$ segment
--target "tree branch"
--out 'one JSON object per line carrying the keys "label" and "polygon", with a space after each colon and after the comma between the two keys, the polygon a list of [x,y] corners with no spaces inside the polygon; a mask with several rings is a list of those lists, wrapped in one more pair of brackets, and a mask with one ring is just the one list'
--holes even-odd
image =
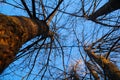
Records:
{"label": "tree branch", "polygon": [[44,18],[45,19],[46,19],[45,8],[45,7],[42,0],[40,0],[41,6],[42,6],[42,10]]}
{"label": "tree branch", "polygon": [[51,21],[58,9],[60,5],[63,1],[64,0],[60,0],[58,4],[54,10],[45,20],[45,22],[46,20],[48,25],[49,25]]}
{"label": "tree branch", "polygon": [[109,0],[109,2],[108,2],[99,9],[94,13],[89,16],[89,17],[91,20],[95,20],[96,18],[100,16],[109,14],[111,12],[116,11],[114,10],[120,9],[120,5],[118,4],[120,4],[120,0]]}
{"label": "tree branch", "polygon": [[32,0],[32,7],[33,17],[36,18],[36,14],[35,5],[35,0]]}
{"label": "tree branch", "polygon": [[104,75],[107,75],[108,78],[112,80],[120,80],[120,71],[114,64],[104,57],[99,55],[96,55],[92,50],[91,52],[92,48],[90,47],[86,48],[84,48],[84,49],[90,58],[91,56],[92,60],[93,58],[95,62],[104,70],[106,74]]}
{"label": "tree branch", "polygon": [[32,14],[31,14],[29,9],[26,4],[24,0],[21,0],[22,3],[25,9],[30,17],[31,19],[33,17]]}

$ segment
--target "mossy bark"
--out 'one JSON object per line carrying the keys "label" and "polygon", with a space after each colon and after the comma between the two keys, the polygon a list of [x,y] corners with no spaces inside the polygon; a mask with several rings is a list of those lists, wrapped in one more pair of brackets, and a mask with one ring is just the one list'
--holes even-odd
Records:
{"label": "mossy bark", "polygon": [[37,20],[37,23],[35,20],[27,18],[28,17],[16,16],[8,16],[1,14],[0,15],[0,73],[2,73],[7,66],[8,68],[8,65],[14,61],[15,57],[19,50],[19,49],[22,45],[23,44],[29,40],[35,37],[35,36],[42,35],[48,31],[46,23],[43,21]]}

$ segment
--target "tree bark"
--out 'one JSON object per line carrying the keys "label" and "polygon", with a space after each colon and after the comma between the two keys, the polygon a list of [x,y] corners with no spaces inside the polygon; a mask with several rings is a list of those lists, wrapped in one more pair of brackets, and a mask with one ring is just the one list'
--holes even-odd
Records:
{"label": "tree bark", "polygon": [[108,0],[110,1],[105,4],[95,12],[89,16],[89,19],[94,20],[98,17],[104,15],[106,15],[118,9],[120,9],[120,0]]}
{"label": "tree bark", "polygon": [[1,14],[0,15],[0,75],[5,69],[5,68],[9,66],[9,64],[13,62],[17,53],[18,53],[19,49],[22,45],[23,44],[29,40],[39,35],[43,35],[49,31],[48,28],[47,24],[44,21],[40,20],[36,20],[21,16],[8,16]]}
{"label": "tree bark", "polygon": [[100,80],[100,79],[97,72],[96,73],[95,69],[92,69],[95,67],[91,67],[94,65],[90,64],[92,63],[86,62],[86,65],[90,72],[94,78],[96,80]]}
{"label": "tree bark", "polygon": [[102,56],[97,55],[93,52],[91,50],[93,49],[89,48],[85,48],[86,53],[87,53],[90,58],[94,59],[94,60],[105,72],[108,78],[112,80],[120,80],[120,71],[114,64],[104,57]]}

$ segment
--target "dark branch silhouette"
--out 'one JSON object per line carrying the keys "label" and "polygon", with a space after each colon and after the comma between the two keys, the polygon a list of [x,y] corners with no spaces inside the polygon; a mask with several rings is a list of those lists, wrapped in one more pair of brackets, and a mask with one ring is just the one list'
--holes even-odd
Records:
{"label": "dark branch silhouette", "polygon": [[89,16],[89,19],[94,20],[98,17],[104,15],[106,15],[116,10],[120,9],[120,0],[109,0],[109,2],[108,2],[99,9],[94,13]]}
{"label": "dark branch silhouette", "polygon": [[35,4],[35,0],[32,0],[32,9],[33,15],[36,19],[36,15]]}
{"label": "dark branch silhouette", "polygon": [[31,19],[33,17],[32,14],[31,14],[29,9],[26,4],[24,0],[21,0],[22,3],[25,8],[25,9],[30,17]]}

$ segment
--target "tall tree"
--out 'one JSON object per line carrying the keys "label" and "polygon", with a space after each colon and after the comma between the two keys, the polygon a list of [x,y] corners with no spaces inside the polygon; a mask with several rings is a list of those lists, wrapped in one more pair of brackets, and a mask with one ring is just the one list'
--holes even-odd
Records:
{"label": "tall tree", "polygon": [[[0,35],[0,49],[1,53],[0,54],[0,70],[2,74],[0,75],[0,79],[8,79],[12,80],[17,77],[18,80],[24,79],[27,80],[34,80],[38,79],[45,80],[87,80],[87,79],[92,80],[119,80],[120,72],[119,68],[120,52],[120,32],[119,25],[120,21],[119,4],[118,6],[119,0],[109,0],[108,2],[104,0],[50,0],[52,1],[44,0],[12,0],[13,2],[5,0],[1,2],[0,10],[4,14],[0,14],[1,18],[0,19],[0,28],[1,26]],[[9,16],[5,15],[4,10],[5,6],[10,6],[14,9],[12,13],[17,13],[18,16]],[[19,14],[22,15],[22,11],[24,16],[28,17],[19,16]],[[117,3],[114,6],[113,3]],[[103,2],[105,5],[102,6]],[[2,4],[4,7],[1,8]],[[27,12],[27,14],[24,13]]]}
{"label": "tall tree", "polygon": [[36,17],[35,2],[36,1],[32,0],[32,13],[34,14],[31,14],[31,12],[26,4],[25,0],[21,0],[22,3],[25,9],[30,17],[30,18],[19,16],[8,16],[1,14],[0,15],[1,19],[0,17],[0,25],[1,29],[0,34],[1,34],[0,41],[0,47],[1,45],[0,53],[1,51],[0,56],[0,73],[2,73],[7,66],[8,68],[8,65],[14,61],[15,57],[17,54],[19,50],[22,45],[23,44],[33,38],[37,36],[41,36],[41,38],[37,41],[39,41],[43,40],[47,38],[51,38],[53,37],[53,33],[49,30],[49,24],[48,25],[47,22],[48,19],[48,23],[50,23],[50,22],[57,11],[57,10],[59,7],[62,1],[62,0],[58,2],[58,4],[55,10],[50,14],[46,20],[40,20]]}

